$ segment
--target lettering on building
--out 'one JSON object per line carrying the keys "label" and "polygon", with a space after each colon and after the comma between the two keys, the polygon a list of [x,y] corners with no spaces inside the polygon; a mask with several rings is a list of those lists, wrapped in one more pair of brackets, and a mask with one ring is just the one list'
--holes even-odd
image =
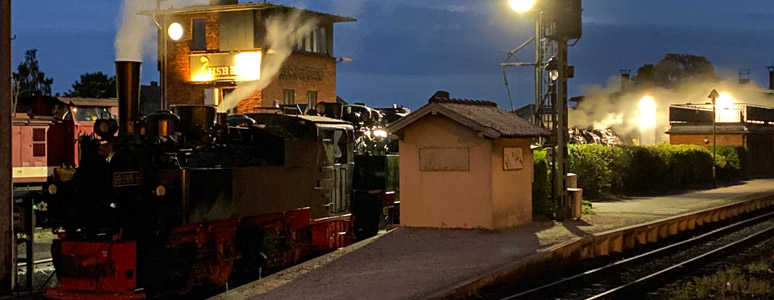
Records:
{"label": "lettering on building", "polygon": [[317,68],[302,66],[287,66],[281,68],[280,71],[279,78],[285,80],[292,79],[306,81],[312,81],[310,80],[321,81],[323,78],[323,71]]}

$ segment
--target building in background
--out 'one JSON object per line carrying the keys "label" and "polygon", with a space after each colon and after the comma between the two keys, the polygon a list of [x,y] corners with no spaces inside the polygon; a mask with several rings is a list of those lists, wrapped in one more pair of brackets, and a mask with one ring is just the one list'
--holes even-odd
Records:
{"label": "building in background", "polygon": [[240,88],[239,83],[246,83],[268,75],[261,72],[274,51],[269,49],[266,41],[267,31],[266,22],[270,17],[300,13],[302,18],[315,18],[318,22],[309,33],[296,40],[292,53],[266,87],[257,90],[240,100],[232,113],[246,113],[259,111],[261,107],[270,107],[279,104],[309,104],[313,106],[318,102],[336,102],[336,68],[337,60],[333,55],[334,23],[351,22],[356,19],[268,3],[246,3],[240,4],[235,1],[213,1],[212,5],[196,6],[144,12],[154,18],[159,26],[159,68],[161,72],[162,101],[168,106],[178,104],[205,104],[218,105],[229,94]]}
{"label": "building in background", "polygon": [[[715,121],[714,123],[712,105],[685,105],[679,104],[669,106],[669,117],[670,127],[668,131],[670,144],[690,144],[704,146],[713,146],[713,141],[719,146],[737,146],[744,147],[747,157],[741,158],[747,161],[748,177],[767,177],[774,176],[774,113],[774,108],[745,104],[735,104],[717,108],[715,114]],[[715,127],[713,136],[713,123]]]}

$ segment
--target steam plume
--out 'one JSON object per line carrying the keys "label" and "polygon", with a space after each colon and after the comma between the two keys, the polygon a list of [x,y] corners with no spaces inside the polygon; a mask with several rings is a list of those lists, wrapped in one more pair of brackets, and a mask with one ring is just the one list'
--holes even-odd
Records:
{"label": "steam plume", "polygon": [[[156,45],[152,40],[155,35],[157,29],[151,17],[138,14],[143,11],[150,11],[156,9],[156,0],[125,0],[120,11],[120,28],[117,33],[114,44],[116,51],[116,60],[122,60],[141,61],[143,55],[154,54]],[[169,0],[162,3],[166,6],[161,8],[163,9],[172,6],[177,7],[181,7],[193,5],[206,5],[209,0]]]}
{"label": "steam plume", "polygon": [[266,20],[266,39],[268,51],[264,51],[261,68],[260,79],[256,81],[252,81],[238,84],[239,88],[225,97],[218,107],[218,112],[225,112],[235,107],[241,99],[247,98],[257,90],[264,88],[274,80],[282,65],[292,52],[295,44],[310,33],[318,23],[317,18],[303,18],[300,12],[296,11],[288,15],[273,15]]}
{"label": "steam plume", "polygon": [[[670,89],[658,87],[636,89],[618,94],[620,85],[612,83],[605,87],[599,86],[586,87],[583,92],[587,95],[577,108],[569,111],[569,125],[573,127],[613,128],[620,135],[639,139],[643,144],[660,143],[668,142],[668,135],[664,133],[669,129],[669,105],[690,103],[699,104],[709,102],[708,95],[712,89],[717,89],[721,94],[726,93],[738,104],[752,104],[770,107],[774,106],[774,101],[764,94],[764,89],[753,83],[740,85],[732,81],[704,82],[689,81],[683,82],[676,87]],[[640,108],[642,99],[647,96],[652,97],[655,108],[653,130],[655,137],[642,135],[643,116]]]}

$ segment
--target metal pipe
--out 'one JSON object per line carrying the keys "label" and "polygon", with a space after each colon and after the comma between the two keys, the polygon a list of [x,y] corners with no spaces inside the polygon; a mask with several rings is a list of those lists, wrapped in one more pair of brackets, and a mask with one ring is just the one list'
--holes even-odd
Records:
{"label": "metal pipe", "polygon": [[141,62],[137,61],[116,61],[116,85],[119,110],[119,137],[138,136],[136,124],[139,119],[139,98]]}
{"label": "metal pipe", "polygon": [[543,127],[542,120],[543,95],[542,90],[542,67],[542,22],[541,18],[542,14],[539,6],[541,2],[537,2],[538,7],[536,8],[535,27],[535,35],[534,39],[535,47],[535,67],[534,71],[535,81],[535,100],[534,121],[539,127]]}
{"label": "metal pipe", "polygon": [[16,283],[16,271],[14,267],[16,262],[15,243],[13,228],[13,207],[12,176],[11,127],[12,123],[11,98],[11,10],[11,0],[0,0],[0,194],[0,294],[7,294],[12,291]]}

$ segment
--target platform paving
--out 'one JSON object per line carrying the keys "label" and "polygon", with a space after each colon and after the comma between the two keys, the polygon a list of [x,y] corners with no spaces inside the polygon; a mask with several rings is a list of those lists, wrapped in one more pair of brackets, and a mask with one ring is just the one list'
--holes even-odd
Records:
{"label": "platform paving", "polygon": [[526,260],[552,247],[597,233],[653,221],[692,212],[745,201],[774,194],[774,179],[757,179],[730,186],[710,190],[687,192],[667,196],[629,198],[618,201],[593,203],[592,212],[579,220],[563,222],[539,222],[499,231],[434,229],[422,228],[399,228],[294,267],[219,295],[213,299],[400,299],[427,299],[441,295],[455,287],[490,273],[503,266]]}

